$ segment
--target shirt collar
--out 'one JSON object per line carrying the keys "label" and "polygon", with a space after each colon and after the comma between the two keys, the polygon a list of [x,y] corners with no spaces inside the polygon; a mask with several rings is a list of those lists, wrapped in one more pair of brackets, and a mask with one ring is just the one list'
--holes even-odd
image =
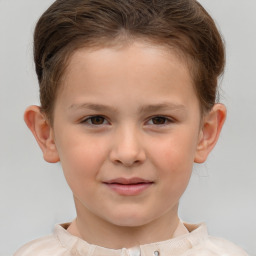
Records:
{"label": "shirt collar", "polygon": [[177,255],[181,254],[185,252],[201,242],[201,241],[206,239],[208,235],[205,224],[196,225],[188,224],[180,222],[177,228],[174,233],[173,238],[168,240],[149,244],[141,245],[137,247],[132,248],[114,249],[110,249],[95,245],[90,244],[83,240],[77,237],[72,235],[66,230],[70,223],[55,226],[54,234],[61,244],[64,247],[73,255],[77,255],[81,256],[85,255],[96,256],[144,256],[149,255],[156,256],[173,255],[171,254]]}

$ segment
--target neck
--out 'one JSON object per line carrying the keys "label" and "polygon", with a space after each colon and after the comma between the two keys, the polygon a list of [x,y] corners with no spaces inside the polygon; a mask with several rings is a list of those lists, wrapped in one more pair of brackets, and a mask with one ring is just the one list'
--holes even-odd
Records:
{"label": "neck", "polygon": [[87,210],[79,210],[79,206],[77,209],[77,218],[72,223],[69,227],[68,230],[71,234],[77,236],[91,244],[98,245],[102,247],[114,249],[129,248],[140,245],[152,243],[166,240],[171,239],[179,223],[179,219],[177,215],[177,211],[173,212],[169,212],[163,215],[159,218],[141,226],[135,227],[119,226],[104,220],[96,216]]}

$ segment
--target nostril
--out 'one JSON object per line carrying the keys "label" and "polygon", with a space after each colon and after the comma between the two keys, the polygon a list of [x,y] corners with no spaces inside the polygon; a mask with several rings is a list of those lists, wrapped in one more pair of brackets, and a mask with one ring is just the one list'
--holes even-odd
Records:
{"label": "nostril", "polygon": [[113,147],[110,152],[110,154],[109,156],[111,161],[115,164],[120,164],[124,166],[129,167],[136,165],[138,165],[144,162],[146,158],[146,155],[143,148],[139,147],[132,147],[128,145],[116,145],[118,146],[113,146]]}
{"label": "nostril", "polygon": [[116,164],[120,164],[126,166],[124,167],[129,167],[140,164],[142,162],[139,160],[134,160],[136,161],[130,160],[131,161],[123,159],[121,160],[117,159],[114,161]]}

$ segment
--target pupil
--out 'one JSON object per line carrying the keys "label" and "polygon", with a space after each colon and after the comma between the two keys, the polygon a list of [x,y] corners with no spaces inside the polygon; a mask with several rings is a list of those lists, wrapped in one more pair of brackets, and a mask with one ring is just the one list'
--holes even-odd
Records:
{"label": "pupil", "polygon": [[104,118],[97,116],[99,117],[92,117],[91,119],[92,123],[96,125],[103,124],[104,120]]}
{"label": "pupil", "polygon": [[165,124],[165,118],[163,117],[156,117],[154,118],[153,119],[153,123],[156,124]]}

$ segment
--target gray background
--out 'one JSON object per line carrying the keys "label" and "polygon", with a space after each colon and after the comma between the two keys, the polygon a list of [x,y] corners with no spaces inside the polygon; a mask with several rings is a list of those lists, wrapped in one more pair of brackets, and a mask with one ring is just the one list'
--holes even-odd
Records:
{"label": "gray background", "polygon": [[[0,256],[10,255],[23,244],[35,238],[51,233],[54,224],[72,220],[75,216],[74,206],[72,200],[72,195],[64,180],[59,164],[48,164],[43,161],[42,155],[35,141],[23,122],[23,113],[26,106],[30,104],[38,104],[38,90],[37,81],[33,70],[32,53],[32,33],[36,21],[52,0],[0,0],[0,138],[0,241]],[[232,241],[243,247],[252,255],[256,255],[256,205],[255,201],[256,187],[256,110],[255,102],[256,94],[256,67],[255,63],[256,55],[256,0],[202,0],[200,1],[216,20],[225,38],[227,49],[227,66],[225,75],[221,83],[222,91],[222,100],[228,108],[228,118],[219,142],[209,158],[206,164],[195,166],[191,182],[181,201],[180,215],[182,219],[191,222],[197,222],[206,221],[212,235],[223,237]]]}

